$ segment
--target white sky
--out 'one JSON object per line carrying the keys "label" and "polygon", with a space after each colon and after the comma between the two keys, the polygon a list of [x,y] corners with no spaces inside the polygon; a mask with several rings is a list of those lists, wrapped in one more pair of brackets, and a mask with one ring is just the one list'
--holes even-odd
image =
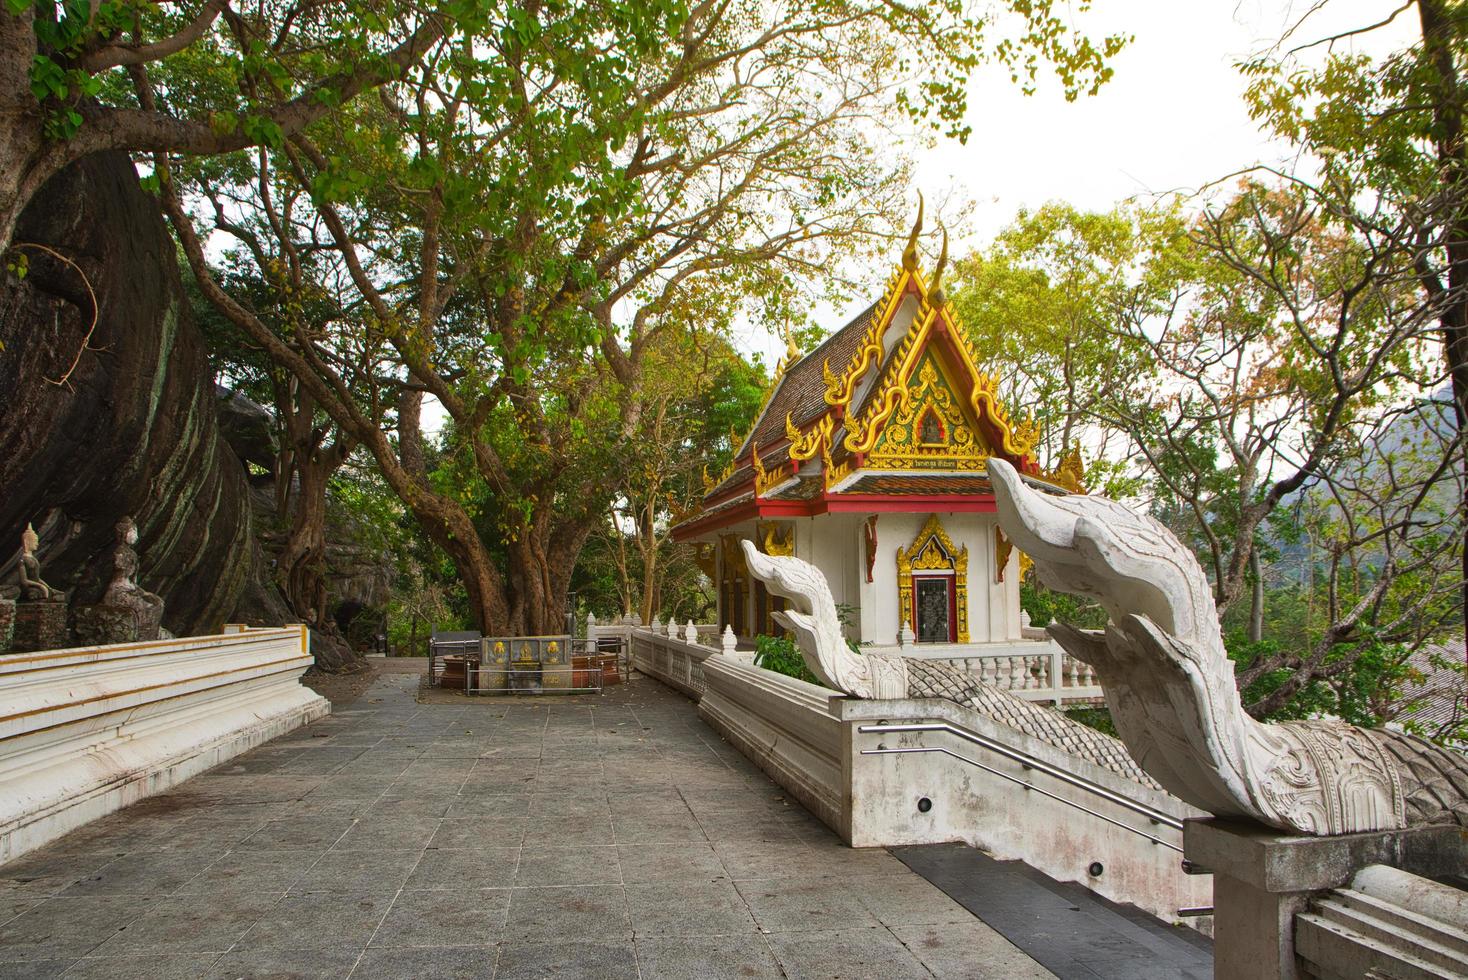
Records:
{"label": "white sky", "polygon": [[[1095,8],[1075,20],[1093,38],[1121,32],[1135,38],[1112,62],[1116,73],[1097,95],[1067,104],[1056,83],[1043,79],[1035,95],[1026,97],[1004,72],[983,68],[971,83],[969,124],[974,132],[965,146],[951,140],[914,151],[917,184],[930,202],[947,197],[974,202],[971,220],[961,227],[950,225],[955,255],[987,242],[1023,207],[1032,208],[1061,199],[1083,209],[1104,210],[1130,197],[1191,190],[1258,162],[1282,162],[1289,151],[1262,138],[1242,103],[1246,82],[1234,65],[1274,42],[1308,4],[1262,0],[1095,0]],[[1332,0],[1295,38],[1297,44],[1381,20],[1400,4],[1395,0]],[[1410,8],[1391,26],[1361,41],[1368,51],[1393,50],[1410,38],[1417,14]],[[753,323],[736,339],[746,351],[763,352],[770,366],[784,353],[784,343]],[[874,298],[865,296],[846,309],[820,311],[818,322],[827,329],[839,327]],[[880,289],[890,269],[886,265],[872,270],[872,290]]]}

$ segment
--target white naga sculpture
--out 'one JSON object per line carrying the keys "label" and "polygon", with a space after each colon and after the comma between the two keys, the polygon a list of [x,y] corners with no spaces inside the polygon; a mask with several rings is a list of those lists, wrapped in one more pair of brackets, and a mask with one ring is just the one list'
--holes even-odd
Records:
{"label": "white naga sculpture", "polygon": [[1191,553],[1160,523],[1105,498],[1083,496],[1056,497],[1027,486],[1008,463],[990,458],[988,468],[1003,532],[1032,559],[1042,584],[1099,601],[1112,621],[1102,635],[1056,623],[1048,631],[1070,654],[1092,666],[1099,675],[1115,726],[1135,760],[1162,786],[1185,801],[1216,815],[1250,819],[1291,832],[1324,835],[1453,823],[1468,826],[1468,757],[1412,736],[1328,721],[1261,724],[1242,710],[1207,578]]}
{"label": "white naga sculpture", "polygon": [[790,606],[771,615],[793,634],[809,668],[825,686],[862,698],[939,698],[951,700],[1142,784],[1157,786],[1128,755],[1119,741],[1009,692],[984,684],[971,674],[941,661],[857,652],[847,644],[838,619],[837,608],[824,575],[815,566],[795,557],[765,555],[748,540],[742,542],[749,571],[763,582],[770,593],[786,598]]}

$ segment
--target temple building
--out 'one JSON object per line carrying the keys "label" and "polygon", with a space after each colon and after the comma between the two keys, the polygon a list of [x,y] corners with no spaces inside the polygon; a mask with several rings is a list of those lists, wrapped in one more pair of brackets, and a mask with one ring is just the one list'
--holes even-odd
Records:
{"label": "temple building", "polygon": [[880,299],[802,358],[793,348],[779,365],[764,404],[724,473],[706,480],[707,492],[698,508],[680,519],[672,531],[676,540],[694,543],[704,569],[717,587],[720,626],[730,625],[741,639],[780,632],[769,615],[783,601],[769,595],[744,567],[739,541],[751,538],[764,553],[800,556],[822,570],[844,615],[849,639],[879,647],[917,643],[928,656],[960,656],[1023,641],[1018,585],[1027,560],[1015,552],[998,527],[986,466],[992,455],[1010,461],[1027,480],[1054,493],[1082,492],[1079,454],[1072,451],[1056,473],[1043,473],[1035,460],[1033,426],[1013,419],[998,400],[996,379],[985,375],[940,285],[947,244],[929,283],[918,270],[916,230]]}

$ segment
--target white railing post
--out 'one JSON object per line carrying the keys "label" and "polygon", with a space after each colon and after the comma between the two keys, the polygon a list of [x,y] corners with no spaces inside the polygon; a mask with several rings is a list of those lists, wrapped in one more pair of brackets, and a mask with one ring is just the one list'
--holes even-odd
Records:
{"label": "white railing post", "polygon": [[691,645],[696,645],[698,641],[698,631],[690,618],[687,622],[684,633],[685,642]]}
{"label": "white railing post", "polygon": [[721,637],[721,647],[724,654],[732,655],[736,652],[737,646],[737,639],[731,625],[726,625]]}
{"label": "white railing post", "polygon": [[1052,640],[1049,662],[1050,681],[1054,697],[1054,705],[1058,708],[1062,703],[1062,665],[1063,651]]}

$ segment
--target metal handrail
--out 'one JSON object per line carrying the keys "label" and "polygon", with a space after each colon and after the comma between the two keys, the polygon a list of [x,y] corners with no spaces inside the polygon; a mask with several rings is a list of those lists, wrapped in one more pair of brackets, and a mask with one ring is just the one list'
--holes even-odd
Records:
{"label": "metal handrail", "polygon": [[[1153,822],[1180,831],[1184,828],[1182,821],[1152,807],[1129,799],[1085,778],[1061,770],[1029,754],[1012,749],[992,739],[947,723],[910,723],[904,724],[859,725],[858,731],[865,734],[938,732],[947,733],[1001,755],[1030,769],[1039,771],[1068,785],[1084,790],[1149,819]],[[892,749],[880,745],[878,749],[861,749],[861,755],[941,753],[965,762],[1030,789],[1181,853],[1182,848],[1093,810],[1074,801],[1050,792],[1023,779],[942,747],[903,747]]]}

